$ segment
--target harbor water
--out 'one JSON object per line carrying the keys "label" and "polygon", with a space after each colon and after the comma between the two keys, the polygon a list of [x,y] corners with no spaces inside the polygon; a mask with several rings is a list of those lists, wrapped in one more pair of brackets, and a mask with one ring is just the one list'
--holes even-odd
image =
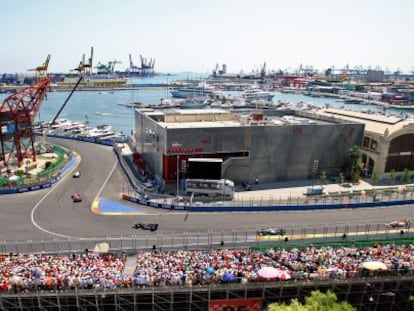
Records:
{"label": "harbor water", "polygon": [[[133,102],[141,102],[147,105],[156,105],[161,103],[161,99],[171,97],[168,93],[168,88],[163,88],[138,87],[138,89],[109,91],[105,90],[99,91],[76,91],[72,96],[58,118],[68,119],[73,121],[88,122],[90,126],[95,126],[105,124],[110,125],[113,129],[129,136],[134,126],[133,108],[126,107],[126,104]],[[384,108],[380,106],[368,104],[364,105],[358,104],[346,104],[335,98],[323,97],[325,98],[312,97],[302,94],[274,92],[273,102],[276,104],[280,102],[289,102],[294,103],[303,101],[311,103],[321,107],[327,105],[338,108],[343,107],[347,109],[377,112],[383,112]],[[41,107],[35,121],[51,121],[69,95],[69,92],[47,92],[47,99],[43,101]],[[143,79],[136,79],[131,82],[137,85],[171,83],[175,80],[186,78],[195,79],[202,77],[200,74],[181,74],[179,75],[164,75],[151,77]],[[400,115],[412,112],[386,108],[386,114]],[[0,94],[0,101],[2,102],[4,98],[11,94]]]}

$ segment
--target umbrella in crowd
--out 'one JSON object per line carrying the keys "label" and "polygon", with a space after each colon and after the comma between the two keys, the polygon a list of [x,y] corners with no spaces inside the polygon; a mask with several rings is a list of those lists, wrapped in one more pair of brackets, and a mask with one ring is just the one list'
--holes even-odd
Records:
{"label": "umbrella in crowd", "polygon": [[224,282],[231,282],[235,280],[235,276],[231,273],[230,272],[226,272],[226,274],[225,272],[222,278]]}
{"label": "umbrella in crowd", "polygon": [[93,251],[95,253],[105,253],[109,252],[109,244],[105,242],[101,242],[103,243],[97,243],[94,248]]}
{"label": "umbrella in crowd", "polygon": [[278,276],[279,279],[284,281],[287,280],[291,279],[291,275],[288,271],[280,270],[277,272],[279,273]]}
{"label": "umbrella in crowd", "polygon": [[214,274],[215,272],[214,268],[211,267],[207,267],[209,268],[206,268],[206,272],[210,274]]}
{"label": "umbrella in crowd", "polygon": [[368,262],[363,262],[362,267],[368,270],[373,271],[383,270],[387,270],[387,266],[383,263],[378,261],[366,261]]}
{"label": "umbrella in crowd", "polygon": [[278,277],[279,275],[279,270],[273,267],[267,266],[268,267],[264,267],[258,270],[257,275],[262,278],[267,279],[274,279]]}

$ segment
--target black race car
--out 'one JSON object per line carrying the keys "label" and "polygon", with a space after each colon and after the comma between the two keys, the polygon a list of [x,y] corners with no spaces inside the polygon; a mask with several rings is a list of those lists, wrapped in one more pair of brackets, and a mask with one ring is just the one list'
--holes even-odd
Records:
{"label": "black race car", "polygon": [[132,226],[133,229],[141,229],[145,230],[156,231],[158,228],[158,224],[154,223],[137,223]]}
{"label": "black race car", "polygon": [[256,232],[257,235],[262,235],[260,236],[267,235],[285,235],[286,233],[285,229],[281,228],[269,228],[267,229],[258,229]]}

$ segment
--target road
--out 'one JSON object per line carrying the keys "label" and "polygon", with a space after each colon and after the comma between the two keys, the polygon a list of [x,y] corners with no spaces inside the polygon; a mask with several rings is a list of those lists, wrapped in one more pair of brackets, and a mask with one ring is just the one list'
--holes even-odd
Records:
{"label": "road", "polygon": [[[95,214],[91,210],[92,201],[98,196],[136,207],[134,204],[120,200],[120,194],[126,181],[112,148],[93,144],[67,140],[55,140],[58,144],[73,150],[80,154],[81,160],[78,167],[72,170],[79,170],[82,174],[80,178],[73,178],[71,173],[67,174],[57,185],[50,189],[16,195],[6,195],[1,197],[0,208],[2,214],[0,226],[0,235],[4,241],[18,241],[30,239],[97,237],[128,235],[145,235],[149,233],[132,229],[131,225],[137,221],[159,223],[159,229],[156,234],[165,234],[184,232],[191,233],[210,230],[219,231],[236,229],[240,232],[249,229],[252,233],[257,228],[279,226],[290,228],[308,226],[320,229],[328,224],[347,223],[352,226],[356,224],[377,223],[382,224],[387,221],[405,217],[414,219],[414,209],[410,206],[399,206],[391,208],[350,209],[323,211],[307,211],[247,213],[238,212],[232,213],[191,213],[154,209],[146,207],[141,207],[147,214],[139,216],[107,216]],[[79,203],[73,203],[70,197],[73,192],[81,193],[83,201]]]}

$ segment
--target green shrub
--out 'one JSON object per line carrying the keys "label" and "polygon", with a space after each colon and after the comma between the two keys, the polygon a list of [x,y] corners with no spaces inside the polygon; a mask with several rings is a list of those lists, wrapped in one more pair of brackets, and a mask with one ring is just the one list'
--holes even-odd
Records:
{"label": "green shrub", "polygon": [[24,176],[25,174],[25,172],[21,169],[17,170],[13,173],[16,175],[20,177]]}

